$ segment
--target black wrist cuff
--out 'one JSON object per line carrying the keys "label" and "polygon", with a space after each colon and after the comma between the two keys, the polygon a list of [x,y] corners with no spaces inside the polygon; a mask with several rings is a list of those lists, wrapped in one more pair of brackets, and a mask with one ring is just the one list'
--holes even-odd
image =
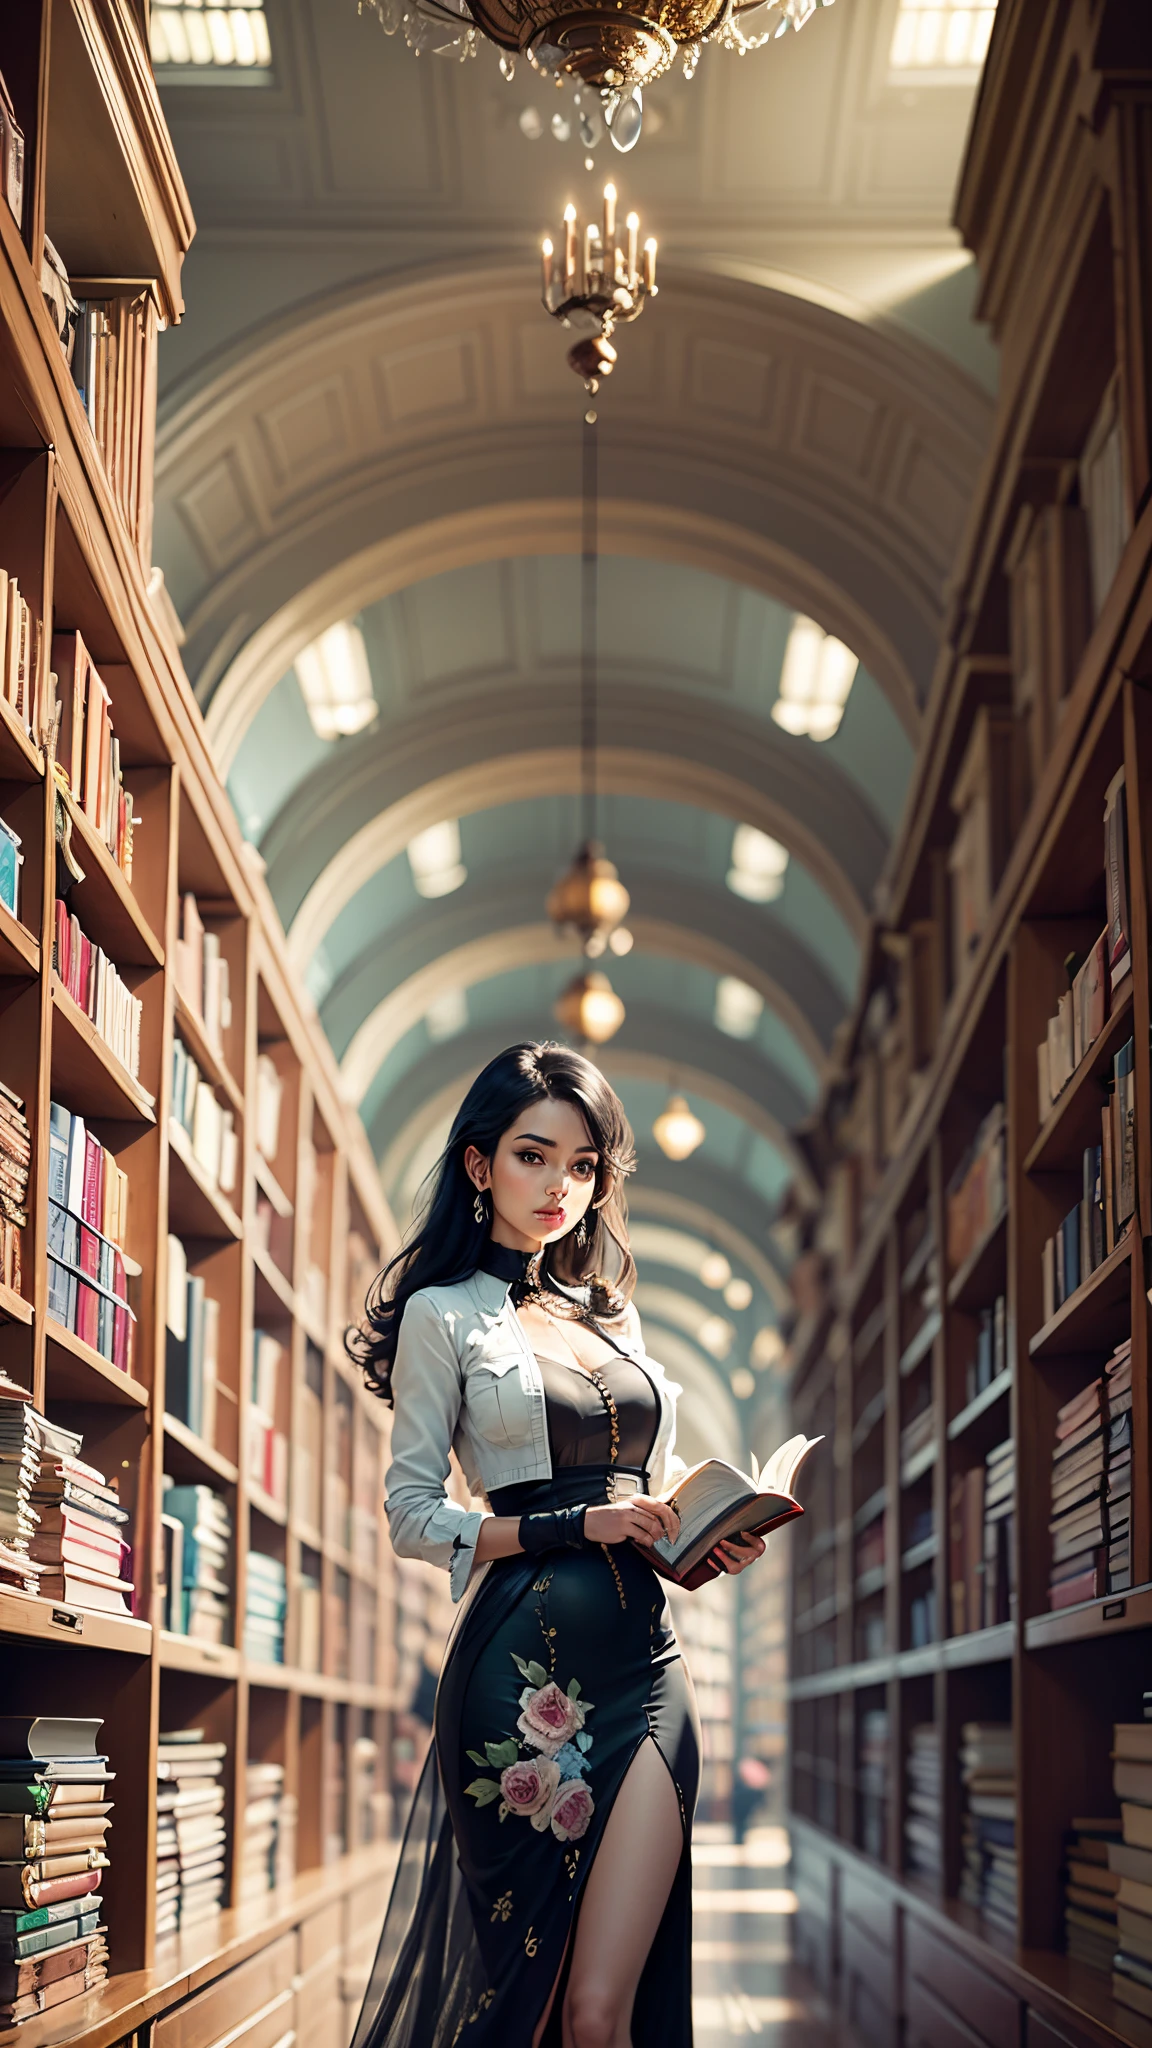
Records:
{"label": "black wrist cuff", "polygon": [[531,1555],[557,1549],[581,1550],[587,1546],[584,1530],[585,1503],[566,1509],[525,1514],[520,1518],[518,1538],[522,1551]]}

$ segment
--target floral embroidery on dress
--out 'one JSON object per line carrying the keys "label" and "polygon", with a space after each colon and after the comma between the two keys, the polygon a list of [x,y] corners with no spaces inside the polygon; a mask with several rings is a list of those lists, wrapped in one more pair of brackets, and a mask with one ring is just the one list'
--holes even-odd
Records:
{"label": "floral embroidery on dress", "polygon": [[469,1747],[467,1754],[472,1762],[498,1770],[499,1777],[476,1777],[464,1790],[475,1799],[478,1808],[499,1802],[499,1818],[502,1822],[509,1814],[528,1819],[539,1833],[549,1828],[560,1842],[575,1841],[585,1834],[595,1808],[591,1792],[584,1780],[593,1739],[583,1724],[594,1706],[581,1697],[581,1682],[574,1677],[563,1691],[539,1663],[512,1655],[515,1666],[527,1683],[519,1698],[518,1736],[485,1742],[483,1753]]}

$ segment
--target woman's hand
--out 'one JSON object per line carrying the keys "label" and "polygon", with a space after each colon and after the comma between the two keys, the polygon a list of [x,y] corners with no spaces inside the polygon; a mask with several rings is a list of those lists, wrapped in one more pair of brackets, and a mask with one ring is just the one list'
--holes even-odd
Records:
{"label": "woman's hand", "polygon": [[649,1549],[660,1537],[674,1539],[679,1531],[679,1518],[671,1504],[645,1495],[637,1495],[620,1504],[590,1506],[585,1510],[584,1525],[585,1538],[591,1543],[611,1545],[631,1540]]}
{"label": "woman's hand", "polygon": [[743,1536],[723,1539],[710,1554],[713,1561],[717,1563],[729,1574],[736,1575],[765,1553],[766,1543],[762,1538],[749,1532]]}

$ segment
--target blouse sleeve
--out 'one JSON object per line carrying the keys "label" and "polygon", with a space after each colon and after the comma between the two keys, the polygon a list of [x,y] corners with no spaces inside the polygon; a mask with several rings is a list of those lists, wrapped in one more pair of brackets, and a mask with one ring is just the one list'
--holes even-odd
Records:
{"label": "blouse sleeve", "polygon": [[386,1477],[386,1508],[393,1547],[398,1556],[421,1558],[449,1571],[452,1598],[459,1601],[467,1587],[483,1513],[463,1507],[448,1496],[446,1485],[450,1470],[450,1451],[461,1408],[461,1371],[450,1331],[443,1316],[426,1296],[414,1295],[404,1309],[392,1372],[394,1407],[391,1462]]}

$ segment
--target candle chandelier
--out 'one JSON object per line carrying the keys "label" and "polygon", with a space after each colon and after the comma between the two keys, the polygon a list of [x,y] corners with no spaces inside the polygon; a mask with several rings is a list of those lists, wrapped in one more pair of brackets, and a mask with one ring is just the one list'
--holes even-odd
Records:
{"label": "candle chandelier", "polygon": [[[608,949],[619,957],[631,949],[632,939],[623,922],[630,906],[629,894],[595,836],[597,813],[596,759],[598,742],[597,704],[598,604],[598,458],[595,411],[587,412],[584,423],[583,456],[581,594],[581,844],[568,870],[547,896],[547,915],[562,935],[576,934],[587,959],[600,958]],[[625,1008],[603,971],[585,971],[563,990],[554,1012],[565,1028],[598,1044],[608,1041],[624,1022]]]}
{"label": "candle chandelier", "polygon": [[639,246],[640,222],[635,211],[626,216],[626,243],[622,248],[617,236],[617,192],[610,182],[604,189],[602,225],[590,221],[581,233],[576,207],[571,203],[565,208],[562,247],[556,250],[550,236],[542,241],[542,301],[546,311],[564,327],[584,331],[568,352],[567,361],[594,394],[601,379],[610,374],[618,357],[611,339],[616,326],[638,319],[648,298],[656,296],[655,269],[657,243],[653,237],[644,241],[642,257]]}
{"label": "candle chandelier", "polygon": [[803,26],[819,7],[831,5],[834,0],[359,0],[360,11],[374,11],[387,34],[402,32],[409,47],[418,54],[432,52],[464,60],[476,54],[481,37],[499,47],[502,75],[512,77],[517,56],[557,82],[581,83],[599,92],[610,130],[621,113],[627,135],[613,138],[619,147],[631,147],[640,131],[640,89],[665,75],[679,57],[686,77],[693,76],[704,44],[715,42],[742,55]]}

